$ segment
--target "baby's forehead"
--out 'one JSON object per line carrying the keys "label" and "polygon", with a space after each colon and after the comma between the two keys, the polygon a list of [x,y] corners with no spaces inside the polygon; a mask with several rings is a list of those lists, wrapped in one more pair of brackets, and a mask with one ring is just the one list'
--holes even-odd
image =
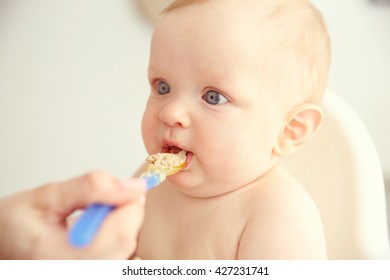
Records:
{"label": "baby's forehead", "polygon": [[274,41],[284,41],[290,37],[295,36],[293,30],[300,30],[305,27],[307,15],[312,11],[306,0],[231,0],[190,0],[181,2],[190,4],[180,6],[170,11],[165,15],[173,21],[171,27],[173,29],[179,29],[183,24],[189,26],[187,31],[191,33],[191,26],[201,26],[207,32],[216,27],[226,30],[223,35],[229,36],[228,32],[233,32],[242,33],[245,31],[251,35],[252,40],[260,40],[267,46]]}

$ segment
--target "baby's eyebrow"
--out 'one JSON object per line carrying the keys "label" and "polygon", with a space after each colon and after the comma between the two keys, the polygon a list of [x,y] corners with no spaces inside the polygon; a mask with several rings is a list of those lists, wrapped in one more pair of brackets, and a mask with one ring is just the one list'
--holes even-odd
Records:
{"label": "baby's eyebrow", "polygon": [[164,74],[165,72],[158,67],[151,65],[149,65],[147,71],[147,78],[149,81],[150,82],[155,79],[158,78],[164,78],[165,75]]}
{"label": "baby's eyebrow", "polygon": [[152,64],[149,64],[147,70],[148,75],[150,75],[154,73],[158,73],[161,72],[157,66]]}
{"label": "baby's eyebrow", "polygon": [[147,69],[147,75],[149,79],[151,78],[153,71],[152,67],[149,65]]}

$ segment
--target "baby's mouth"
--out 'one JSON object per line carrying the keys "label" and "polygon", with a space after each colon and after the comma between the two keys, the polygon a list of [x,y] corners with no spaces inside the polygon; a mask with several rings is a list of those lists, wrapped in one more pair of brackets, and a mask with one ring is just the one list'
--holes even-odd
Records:
{"label": "baby's mouth", "polygon": [[[182,151],[182,149],[176,146],[163,146],[161,150],[162,153],[171,153],[176,154]],[[185,150],[186,154],[188,153]]]}
{"label": "baby's mouth", "polygon": [[186,166],[183,170],[189,169],[191,161],[193,155],[192,152],[184,150],[177,146],[172,146],[166,145],[161,148],[161,153],[170,153],[177,154],[182,151],[184,151],[186,155]]}

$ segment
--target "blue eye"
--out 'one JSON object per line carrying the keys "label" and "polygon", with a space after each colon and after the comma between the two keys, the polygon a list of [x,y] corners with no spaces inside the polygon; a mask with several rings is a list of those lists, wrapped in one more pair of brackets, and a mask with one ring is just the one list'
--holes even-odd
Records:
{"label": "blue eye", "polygon": [[228,102],[228,100],[221,94],[213,90],[208,90],[202,97],[202,99],[205,100],[208,104],[213,105],[223,104]]}
{"label": "blue eye", "polygon": [[162,95],[166,94],[170,92],[170,87],[167,83],[163,81],[159,81],[157,85],[157,92],[161,95]]}

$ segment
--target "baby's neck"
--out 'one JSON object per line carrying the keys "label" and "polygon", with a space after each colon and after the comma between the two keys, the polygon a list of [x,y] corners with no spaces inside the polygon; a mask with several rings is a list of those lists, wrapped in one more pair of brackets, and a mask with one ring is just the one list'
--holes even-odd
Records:
{"label": "baby's neck", "polygon": [[176,193],[181,199],[185,199],[192,203],[196,201],[202,202],[221,201],[227,200],[233,197],[236,197],[254,188],[259,188],[273,186],[278,179],[279,178],[284,176],[281,175],[286,173],[282,167],[278,165],[274,165],[266,172],[252,180],[242,185],[234,187],[231,190],[223,192],[223,191],[217,194],[209,195],[203,193],[200,195],[193,191],[185,190],[170,184],[167,186],[172,193]]}

